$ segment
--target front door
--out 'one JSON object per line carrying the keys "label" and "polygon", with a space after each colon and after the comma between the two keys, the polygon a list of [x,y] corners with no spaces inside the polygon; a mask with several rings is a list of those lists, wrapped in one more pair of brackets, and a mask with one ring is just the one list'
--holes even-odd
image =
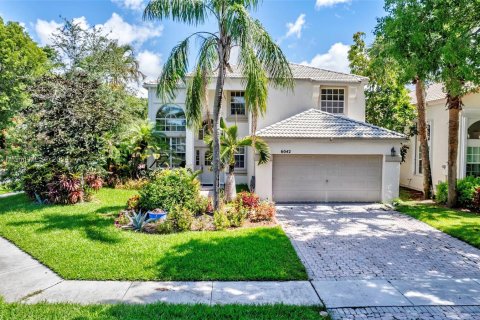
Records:
{"label": "front door", "polygon": [[200,178],[202,185],[213,185],[213,172],[211,168],[211,160],[210,151],[206,148],[197,148],[195,151],[195,170],[201,170]]}

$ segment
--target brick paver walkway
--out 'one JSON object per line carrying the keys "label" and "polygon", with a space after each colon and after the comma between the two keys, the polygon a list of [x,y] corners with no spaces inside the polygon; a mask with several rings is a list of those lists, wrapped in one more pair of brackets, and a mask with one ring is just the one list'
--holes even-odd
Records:
{"label": "brick paver walkway", "polygon": [[[311,279],[323,281],[366,280],[387,280],[397,289],[395,281],[413,280],[438,281],[442,279],[480,279],[480,250],[435,229],[417,220],[394,211],[385,211],[378,205],[284,205],[277,208],[277,217],[293,244],[300,258],[305,265]],[[436,307],[398,306],[394,308],[351,308],[331,309],[335,319],[480,319],[480,306],[463,309],[459,307]]]}

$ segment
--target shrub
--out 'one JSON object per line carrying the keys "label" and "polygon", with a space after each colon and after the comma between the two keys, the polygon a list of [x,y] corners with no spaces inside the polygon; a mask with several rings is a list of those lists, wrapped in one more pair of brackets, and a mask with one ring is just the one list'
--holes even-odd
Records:
{"label": "shrub", "polygon": [[214,225],[216,230],[223,230],[229,227],[230,225],[230,223],[227,217],[225,210],[223,208],[214,212]]}
{"label": "shrub", "polygon": [[227,218],[229,223],[229,226],[234,227],[238,227],[242,226],[248,215],[248,209],[241,206],[227,205],[224,209]]}
{"label": "shrub", "polygon": [[156,231],[160,234],[170,234],[174,232],[175,232],[174,227],[173,221],[168,219],[164,220],[157,222],[157,227]]}
{"label": "shrub", "polygon": [[192,223],[193,223],[194,213],[188,209],[180,206],[177,206],[167,214],[167,220],[169,220],[173,223],[173,228],[177,231],[186,231],[190,230]]}
{"label": "shrub", "polygon": [[257,194],[249,192],[239,192],[237,196],[236,201],[241,203],[243,207],[251,209],[257,207],[260,201],[259,197]]}
{"label": "shrub", "polygon": [[474,196],[472,203],[472,209],[478,212],[480,209],[480,187],[478,187],[475,189]]}
{"label": "shrub", "polygon": [[186,169],[168,169],[157,172],[154,176],[152,180],[143,187],[140,191],[139,207],[148,210],[159,208],[171,212],[176,206],[180,206],[193,212],[196,212],[200,209],[198,204],[200,195],[199,188],[199,184],[195,174]]}
{"label": "shrub", "polygon": [[139,195],[135,195],[131,197],[127,200],[127,209],[132,210],[134,210],[138,208],[138,205],[140,196]]}
{"label": "shrub", "polygon": [[[472,202],[474,201],[475,191],[477,187],[480,187],[480,178],[471,176],[467,176],[465,178],[457,180],[457,184],[458,204],[463,207],[468,207],[472,206]],[[438,203],[445,204],[448,198],[448,186],[447,182],[442,182],[437,185],[436,199]]]}
{"label": "shrub", "polygon": [[250,217],[249,215],[250,220],[254,222],[267,221],[271,221],[274,219],[276,212],[275,206],[272,202],[266,201],[261,201],[258,206],[250,212]]}
{"label": "shrub", "polygon": [[146,213],[143,214],[140,210],[139,212],[133,212],[132,216],[128,215],[130,222],[129,226],[134,230],[137,231],[143,231],[144,227],[149,223],[153,221],[153,219],[147,219],[148,214]]}
{"label": "shrub", "polygon": [[448,197],[448,186],[447,182],[441,182],[437,184],[436,189],[436,193],[435,198],[438,203],[442,204],[446,204]]}
{"label": "shrub", "polygon": [[114,182],[114,186],[116,189],[135,190],[140,190],[148,183],[148,179],[127,179],[127,180],[115,183]]}

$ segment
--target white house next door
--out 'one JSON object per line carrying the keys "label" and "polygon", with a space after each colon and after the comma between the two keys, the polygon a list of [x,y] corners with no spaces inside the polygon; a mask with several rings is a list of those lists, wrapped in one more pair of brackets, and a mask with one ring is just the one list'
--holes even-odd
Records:
{"label": "white house next door", "polygon": [[292,155],[273,155],[273,200],[279,202],[375,202],[381,200],[382,180],[382,156],[378,155]]}

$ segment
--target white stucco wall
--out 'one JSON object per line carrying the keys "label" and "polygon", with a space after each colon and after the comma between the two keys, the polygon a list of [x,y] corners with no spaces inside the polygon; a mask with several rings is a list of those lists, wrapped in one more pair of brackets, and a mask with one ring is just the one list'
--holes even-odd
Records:
{"label": "white stucco wall", "polygon": [[[290,155],[301,154],[364,155],[383,155],[382,168],[382,202],[389,202],[398,197],[400,164],[398,161],[386,162],[387,158],[390,154],[392,146],[398,151],[403,140],[366,140],[336,139],[332,140],[320,139],[271,139],[267,141],[270,147],[272,154],[282,154],[280,150],[290,150]],[[261,198],[272,200],[272,176],[273,164],[271,160],[268,164],[260,165],[256,165],[256,181],[257,186],[256,191]]]}
{"label": "white stucco wall", "polygon": [[[431,123],[431,137],[430,154],[432,174],[432,179],[434,190],[438,183],[447,180],[448,142],[448,112],[445,99],[427,103],[426,121]],[[462,139],[466,139],[466,132],[469,126],[480,119],[480,93],[472,93],[463,98],[464,107],[460,114],[459,153],[458,162],[458,177],[463,177],[465,173],[466,140],[462,143]],[[412,137],[408,143],[409,148],[405,162],[401,164],[400,177],[400,185],[411,188],[416,190],[423,191],[423,175],[415,174],[415,137]]]}

